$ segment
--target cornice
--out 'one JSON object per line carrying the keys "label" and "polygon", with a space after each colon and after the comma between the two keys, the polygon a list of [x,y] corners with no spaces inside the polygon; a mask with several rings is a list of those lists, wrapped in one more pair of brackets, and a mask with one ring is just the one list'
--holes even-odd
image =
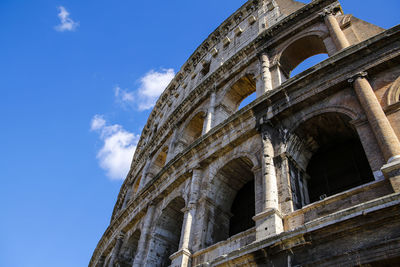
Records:
{"label": "cornice", "polygon": [[[327,5],[338,4],[337,0],[316,0],[300,9],[292,14],[284,18],[276,24],[263,32],[246,46],[230,58],[222,65],[200,83],[192,91],[176,108],[162,126],[158,129],[158,133],[149,140],[146,146],[142,144],[146,135],[146,130],[152,123],[155,112],[157,112],[157,104],[153,110],[144,129],[139,142],[138,147],[141,147],[135,153],[131,166],[130,174],[134,177],[137,175],[137,171],[135,171],[135,167],[146,163],[144,161],[149,155],[150,147],[159,146],[159,140],[164,140],[166,132],[169,132],[178,121],[180,121],[183,116],[181,118],[177,118],[177,114],[186,114],[185,110],[192,101],[205,90],[219,83],[218,81],[224,78],[224,74],[231,70],[231,68],[240,61],[240,59],[245,58],[252,54],[252,57],[256,56],[255,51],[260,50],[260,47],[265,38],[277,35],[295,23],[295,18],[300,19],[307,16],[308,13],[313,12],[317,9],[324,9]],[[164,99],[174,81],[173,80],[158,100],[158,102]],[[233,18],[237,12],[246,7],[249,3],[254,1],[250,1],[243,6],[229,18]],[[218,29],[224,25],[223,23],[216,29]],[[251,61],[257,60],[253,57]],[[176,77],[181,75],[178,73]],[[260,2],[256,1],[259,5]]]}

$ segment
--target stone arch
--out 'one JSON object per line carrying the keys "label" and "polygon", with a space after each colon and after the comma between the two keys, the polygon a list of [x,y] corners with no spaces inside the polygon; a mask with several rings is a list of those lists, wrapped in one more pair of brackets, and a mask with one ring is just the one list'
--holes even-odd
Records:
{"label": "stone arch", "polygon": [[149,250],[146,264],[150,266],[158,266],[165,267],[171,264],[170,256],[179,250],[181,231],[184,215],[182,210],[185,206],[185,200],[181,197],[176,197],[166,205],[166,207],[162,210],[160,215],[156,218],[153,233],[152,239]]}
{"label": "stone arch", "polygon": [[387,104],[388,106],[396,103],[400,101],[400,77],[398,77],[389,88],[388,90],[387,97]]}
{"label": "stone arch", "polygon": [[205,110],[200,110],[189,117],[182,127],[181,139],[180,142],[182,142],[186,145],[190,145],[192,143],[201,136],[203,132],[204,122],[206,114]]}
{"label": "stone arch", "polygon": [[292,191],[293,204],[296,208],[300,208],[306,204],[317,201],[324,198],[372,181],[374,180],[372,172],[359,137],[357,133],[350,123],[352,119],[348,114],[325,110],[322,112],[311,112],[301,121],[291,133],[299,138],[296,139],[301,143],[301,152],[296,157],[289,160],[289,175]]}
{"label": "stone arch", "polygon": [[141,232],[139,229],[135,229],[128,237],[124,243],[121,249],[118,259],[118,263],[120,267],[128,267],[132,266],[136,253],[138,246],[138,245],[140,238]]}
{"label": "stone arch", "polygon": [[210,201],[209,208],[209,219],[207,227],[207,235],[205,245],[208,246],[228,238],[231,236],[251,228],[256,225],[252,219],[255,214],[255,196],[254,175],[253,170],[254,166],[253,162],[250,158],[243,156],[238,156],[226,161],[224,165],[219,168],[211,180],[208,190],[207,196]]}
{"label": "stone arch", "polygon": [[158,174],[164,166],[165,166],[168,152],[168,146],[164,146],[156,155],[153,159],[152,163],[148,172],[148,174],[150,177],[151,178]]}
{"label": "stone arch", "polygon": [[300,63],[309,58],[316,55],[321,54],[328,54],[328,50],[324,42],[323,36],[327,33],[319,31],[312,31],[304,34],[299,35],[291,39],[283,46],[281,50],[277,55],[276,62],[278,62],[280,68],[288,80],[290,76],[291,71],[295,69]]}
{"label": "stone arch", "polygon": [[139,187],[142,177],[142,175],[138,175],[138,176],[134,182],[133,185],[133,195],[137,194],[138,193]]}
{"label": "stone arch", "polygon": [[321,115],[325,113],[339,113],[349,117],[350,119],[354,121],[360,118],[360,114],[358,114],[355,110],[350,108],[350,107],[335,105],[330,105],[332,106],[325,106],[322,108],[317,108],[313,109],[306,113],[302,113],[301,116],[296,117],[296,121],[290,127],[288,132],[293,132],[299,125],[312,118],[316,116]]}
{"label": "stone arch", "polygon": [[256,92],[256,81],[254,73],[250,72],[246,72],[246,73],[235,80],[229,85],[221,95],[219,103],[222,104],[227,117],[237,111],[242,101],[251,94]]}

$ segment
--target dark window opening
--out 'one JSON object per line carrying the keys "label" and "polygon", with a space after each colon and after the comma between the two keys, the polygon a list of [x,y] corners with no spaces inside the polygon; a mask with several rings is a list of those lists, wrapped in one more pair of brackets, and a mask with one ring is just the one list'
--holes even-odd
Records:
{"label": "dark window opening", "polygon": [[351,139],[344,142],[331,143],[331,144],[325,147],[321,147],[312,157],[307,168],[307,172],[311,178],[309,182],[309,191],[310,201],[313,202],[323,199],[327,197],[350,189],[363,184],[370,182],[374,180],[372,172],[360,142],[358,139]]}
{"label": "dark window opening", "polygon": [[298,157],[303,159],[308,158],[306,166],[303,166],[305,172],[295,166],[295,164],[289,162],[291,187],[293,199],[293,204],[295,208],[300,208],[306,204],[317,201],[372,181],[374,180],[373,174],[361,143],[357,133],[349,122],[350,118],[342,114],[336,113],[325,113],[325,114],[314,117],[301,124],[295,132],[298,137],[302,140],[305,152],[300,152]]}
{"label": "dark window opening", "polygon": [[169,257],[174,253],[178,251],[180,241],[181,231],[184,215],[181,210],[185,207],[185,201],[179,197],[170,202],[167,207],[163,210],[162,214],[158,220],[157,223],[152,246],[150,250],[150,259],[148,263],[152,266],[157,266],[166,267],[171,265],[171,261]]}
{"label": "dark window opening", "polygon": [[238,192],[234,200],[231,208],[231,212],[233,215],[230,220],[229,231],[229,237],[239,233],[249,229],[255,226],[255,223],[252,218],[254,217],[255,213],[255,206],[254,183],[254,179],[243,186]]}

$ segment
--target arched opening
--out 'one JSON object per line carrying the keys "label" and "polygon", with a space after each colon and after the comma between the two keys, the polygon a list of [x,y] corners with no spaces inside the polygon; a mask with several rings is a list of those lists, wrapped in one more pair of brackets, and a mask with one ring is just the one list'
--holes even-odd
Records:
{"label": "arched opening", "polygon": [[133,194],[136,194],[138,191],[140,183],[142,176],[139,176],[136,180],[133,186]]}
{"label": "arched opening", "polygon": [[168,147],[164,147],[160,152],[156,158],[154,162],[154,165],[158,167],[160,170],[165,166],[167,154],[168,152]]}
{"label": "arched opening", "polygon": [[[279,61],[281,70],[286,79],[292,76],[292,71],[304,61],[314,56],[322,54],[327,54],[327,50],[323,41],[319,36],[315,35],[309,35],[311,36],[306,36],[299,39],[290,44],[283,52],[281,56]],[[308,68],[318,63],[326,58],[328,56],[323,56],[321,57],[316,57],[305,63],[305,65],[303,70],[300,69],[296,74],[302,72],[306,67]]]}
{"label": "arched opening", "polygon": [[238,108],[238,110],[239,110],[246,106],[256,99],[256,92],[251,93],[250,95],[243,99]]}
{"label": "arched opening", "polygon": [[253,163],[246,157],[241,157],[233,160],[228,163],[218,171],[212,182],[212,198],[215,205],[210,205],[210,219],[208,223],[208,228],[206,246],[208,246],[224,240],[234,235],[249,229],[256,225],[252,218],[255,214],[255,202],[254,179],[254,175],[252,171]]}
{"label": "arched opening", "polygon": [[318,54],[306,59],[293,69],[290,74],[290,77],[293,77],[310,68],[330,57],[326,54]]}
{"label": "arched opening", "polygon": [[183,140],[182,140],[186,145],[190,145],[192,143],[202,135],[204,122],[205,114],[204,112],[199,112],[199,113],[195,115],[187,125],[183,133]]}
{"label": "arched opening", "polygon": [[326,113],[312,118],[301,124],[294,133],[304,142],[304,146],[308,151],[303,151],[303,156],[308,158],[307,166],[294,163],[290,164],[293,197],[295,206],[299,208],[308,202],[314,202],[374,180],[372,171],[370,167],[357,133],[349,123],[350,118],[342,114],[336,113]]}
{"label": "arched opening", "polygon": [[157,155],[153,161],[149,171],[148,171],[146,179],[146,182],[150,180],[147,179],[151,179],[158,174],[165,165],[168,152],[168,147],[163,147],[159,153]]}
{"label": "arched opening", "polygon": [[122,248],[118,259],[117,262],[118,263],[120,267],[131,267],[133,263],[136,253],[140,237],[140,233],[141,234],[139,230],[136,230],[129,238]]}
{"label": "arched opening", "polygon": [[150,266],[161,266],[159,267],[169,266],[171,263],[170,256],[174,253],[178,251],[180,240],[181,230],[183,222],[184,215],[181,210],[185,207],[185,201],[181,197],[177,197],[167,205],[167,207],[163,210],[161,215],[158,219],[156,224],[154,237],[152,243],[149,254],[149,259],[147,263]]}
{"label": "arched opening", "polygon": [[[226,94],[222,102],[224,105],[228,110],[229,115],[230,115],[237,111],[241,105],[242,101],[248,97],[249,96],[256,92],[256,83],[252,75],[245,75],[245,76],[241,78],[236,82],[234,83]],[[251,101],[247,102],[250,103]]]}

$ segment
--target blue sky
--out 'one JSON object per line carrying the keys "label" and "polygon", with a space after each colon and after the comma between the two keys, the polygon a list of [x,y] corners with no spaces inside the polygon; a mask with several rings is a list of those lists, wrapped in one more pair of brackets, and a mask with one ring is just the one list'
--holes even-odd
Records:
{"label": "blue sky", "polygon": [[[166,1],[155,1],[43,0],[0,0],[0,110],[2,127],[0,133],[0,175],[1,179],[0,192],[1,213],[0,228],[0,266],[11,267],[62,267],[87,266],[95,246],[108,225],[115,201],[138,138],[150,112],[151,104],[173,75],[197,47],[220,23],[245,2],[241,0],[199,1],[178,0]],[[387,0],[383,2],[342,0],[344,11],[388,29],[399,23],[398,15],[400,4],[399,0]]]}

